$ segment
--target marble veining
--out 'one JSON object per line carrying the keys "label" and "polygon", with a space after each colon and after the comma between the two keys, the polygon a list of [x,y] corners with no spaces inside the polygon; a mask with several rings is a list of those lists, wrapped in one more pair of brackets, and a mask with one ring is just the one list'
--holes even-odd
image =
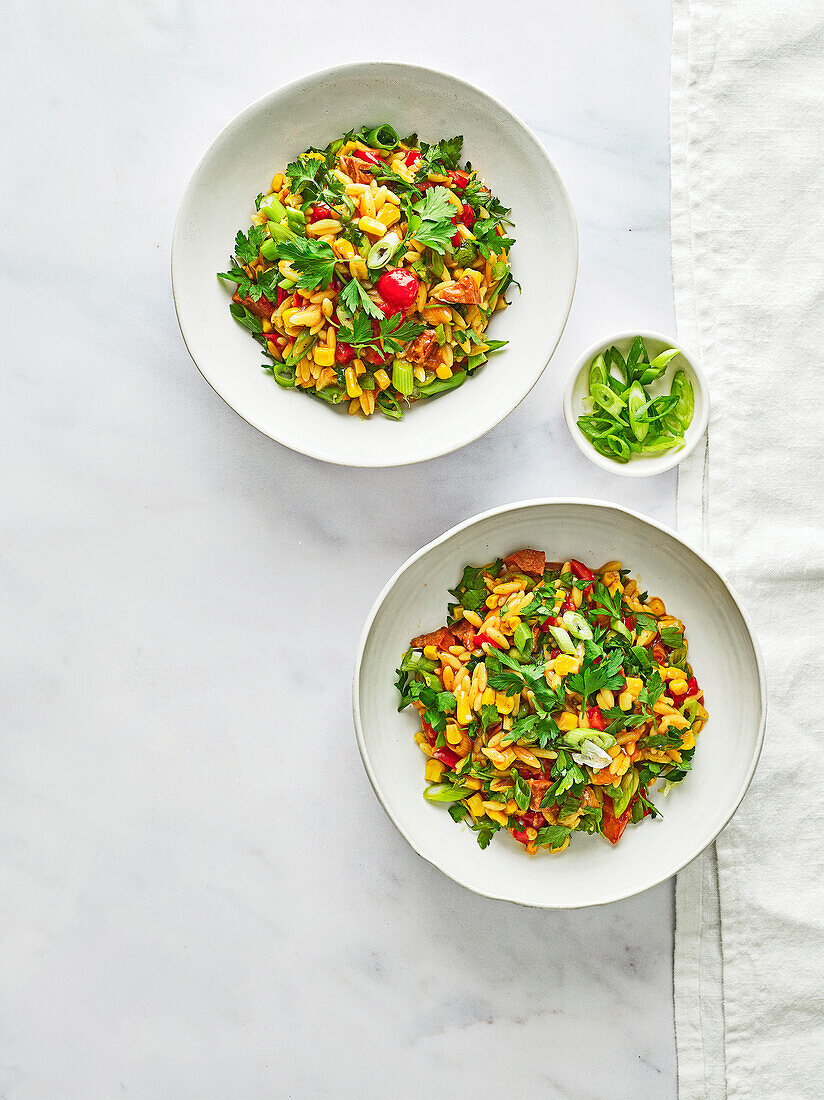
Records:
{"label": "marble veining", "polygon": [[[349,709],[351,666],[363,619],[385,579],[417,547],[473,512],[520,498],[556,494],[606,497],[673,523],[676,475],[627,482],[590,466],[569,440],[560,410],[563,380],[582,347],[612,330],[635,326],[673,331],[669,258],[668,99],[669,9],[657,2],[509,3],[502,28],[490,2],[418,3],[421,31],[408,34],[410,5],[317,0],[294,6],[157,0],[52,4],[11,0],[3,15],[2,65],[15,94],[6,115],[1,281],[5,308],[2,418],[2,749],[0,753],[0,1095],[6,1100],[138,1098],[448,1097],[497,1081],[506,1093],[528,1098],[672,1097],[676,1091],[671,996],[672,884],[608,908],[553,915],[474,897],[420,860],[397,834],[371,792],[357,753]],[[369,56],[429,63],[479,83],[526,119],[551,151],[571,191],[582,231],[579,286],[567,330],[548,372],[521,407],[481,441],[427,465],[384,471],[335,469],[287,451],[247,427],[202,381],[179,338],[168,281],[169,236],[182,188],[208,140],[247,102],[308,70]]]}

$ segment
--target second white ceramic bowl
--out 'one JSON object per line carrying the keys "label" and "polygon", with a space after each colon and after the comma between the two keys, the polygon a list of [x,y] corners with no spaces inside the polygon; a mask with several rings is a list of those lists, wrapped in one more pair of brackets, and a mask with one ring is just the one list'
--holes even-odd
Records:
{"label": "second white ceramic bowl", "polygon": [[[750,783],[762,746],[765,717],[765,684],[759,649],[732,589],[703,557],[671,531],[642,516],[607,503],[582,500],[543,500],[514,504],[478,515],[449,531],[411,557],[385,586],[368,617],[357,656],[353,694],[354,718],[360,750],[372,785],[389,816],[413,848],[452,879],[481,894],[537,907],[568,908],[600,904],[631,896],[666,879],[699,854],[728,822]],[[575,836],[569,848],[558,857],[543,853],[531,858],[508,835],[498,834],[486,850],[479,849],[473,833],[452,821],[444,806],[429,803],[422,798],[424,758],[412,736],[421,727],[413,710],[398,713],[395,670],[412,637],[444,624],[449,589],[456,587],[465,565],[483,563],[527,546],[545,550],[549,559],[578,558],[595,566],[617,558],[686,625],[691,662],[704,692],[710,719],[699,737],[690,775],[667,796],[652,795],[665,817],[629,828],[615,848],[598,836]]]}
{"label": "second white ceramic bowl", "polygon": [[[612,473],[627,477],[652,476],[673,468],[686,458],[695,448],[707,429],[710,408],[709,389],[706,377],[696,359],[679,343],[660,333],[638,330],[622,332],[593,344],[578,360],[570,373],[564,392],[564,414],[568,429],[580,451],[594,464]],[[650,395],[655,396],[668,392],[672,377],[678,369],[683,369],[694,387],[695,408],[692,422],[686,432],[683,447],[657,455],[633,455],[626,464],[599,454],[577,426],[577,418],[584,413],[583,399],[588,395],[590,368],[594,357],[614,345],[625,358],[634,340],[639,334],[643,339],[651,358],[669,348],[677,348],[682,353],[672,361],[664,375],[649,387]]]}
{"label": "second white ceramic bowl", "polygon": [[[461,80],[425,68],[382,62],[354,64],[309,75],[253,103],[220,133],[205,154],[183,196],[172,240],[172,282],[179,324],[188,349],[200,371],[222,398],[250,424],[292,449],[332,463],[372,467],[412,463],[447,453],[478,438],[511,412],[539,379],[562,333],[572,301],[578,262],[577,226],[569,196],[554,165],[533,133],[498,101]],[[463,160],[469,159],[504,204],[512,208],[516,243],[512,251],[513,274],[524,290],[513,288],[511,308],[493,318],[489,334],[511,342],[458,390],[431,401],[419,402],[398,423],[376,415],[366,422],[296,391],[280,389],[261,369],[262,354],[258,344],[229,316],[229,290],[214,274],[225,269],[238,227],[248,228],[256,194],[267,191],[271,178],[308,146],[322,146],[352,128],[389,121],[401,134],[416,132],[426,141],[463,134]]]}

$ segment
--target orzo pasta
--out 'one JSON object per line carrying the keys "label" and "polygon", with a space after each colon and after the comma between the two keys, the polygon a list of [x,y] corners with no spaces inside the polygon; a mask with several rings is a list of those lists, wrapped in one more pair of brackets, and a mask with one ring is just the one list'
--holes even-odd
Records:
{"label": "orzo pasta", "polygon": [[643,592],[617,560],[592,570],[579,561],[547,562],[543,552],[526,548],[492,564],[466,567],[449,609],[447,625],[413,640],[398,669],[399,710],[414,705],[422,723],[415,739],[427,758],[425,799],[449,804],[449,815],[476,831],[478,843],[485,849],[494,833],[504,828],[532,854],[542,847],[558,853],[566,848],[573,832],[599,833],[615,845],[629,823],[660,815],[649,796],[654,784],[661,780],[665,792],[689,772],[696,738],[708,718],[703,695],[689,664],[683,623],[668,613],[662,601]]}
{"label": "orzo pasta", "polygon": [[263,346],[268,362],[263,365],[281,387],[301,390],[334,405],[347,403],[349,412],[367,417],[377,411],[399,420],[408,404],[456,389],[507,342],[487,339],[486,330],[492,314],[507,307],[506,292],[512,281],[509,259],[508,213],[468,163],[460,169],[461,136],[428,145],[413,135],[401,140],[390,125],[347,133],[322,150],[310,148],[273,178],[269,193],[258,196],[250,230],[238,232],[231,266],[219,277],[237,285],[230,312]]}

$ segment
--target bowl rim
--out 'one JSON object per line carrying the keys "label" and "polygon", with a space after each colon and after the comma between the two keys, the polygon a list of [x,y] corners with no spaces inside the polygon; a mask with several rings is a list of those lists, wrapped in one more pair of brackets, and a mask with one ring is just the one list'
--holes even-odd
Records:
{"label": "bowl rim", "polygon": [[[361,60],[311,71],[255,99],[228,121],[211,141],[199,159],[183,192],[177,211],[171,238],[170,271],[172,294],[177,322],[186,349],[199,373],[223,402],[244,421],[268,438],[282,446],[320,461],[351,468],[389,468],[411,465],[447,455],[468,445],[494,429],[522,403],[543,375],[556,350],[567,325],[577,284],[580,264],[580,244],[578,222],[569,191],[554,161],[532,128],[497,98],[468,81],[441,70],[422,65],[384,59],[376,61]],[[374,460],[352,461],[323,449],[322,437],[316,441],[310,438],[300,447],[283,442],[269,432],[259,417],[248,418],[231,404],[197,361],[187,338],[176,291],[176,257],[183,245],[183,216],[205,162],[229,133],[278,97],[313,83],[358,69],[399,70],[440,77],[466,89],[500,110],[528,135],[543,158],[558,187],[559,195],[571,222],[574,250],[574,269],[561,326],[543,364],[517,399],[499,404],[500,415],[480,432],[471,427],[454,442],[444,448],[436,445],[418,456],[383,462],[378,455]]]}
{"label": "bowl rim", "polygon": [[[623,330],[593,344],[578,358],[569,375],[564,389],[563,406],[565,422],[572,438],[578,448],[593,464],[606,471],[624,477],[647,477],[663,473],[677,466],[693,452],[707,429],[710,410],[710,390],[708,380],[698,360],[684,343],[657,331],[638,328]],[[660,456],[641,457],[625,464],[613,461],[598,453],[577,427],[577,417],[573,411],[573,395],[576,383],[581,373],[596,355],[612,345],[633,339],[637,336],[661,342],[680,351],[698,383],[696,405],[700,415],[690,426],[684,447]]]}
{"label": "bowl rim", "polygon": [[[378,800],[400,834],[419,856],[457,884],[479,895],[498,901],[505,901],[531,908],[558,910],[589,908],[609,904],[639,895],[670,879],[696,858],[713,843],[730,822],[749,788],[763,749],[767,710],[767,686],[762,654],[758,638],[734,588],[725,577],[692,542],[681,537],[674,529],[643,514],[606,500],[576,497],[545,497],[518,501],[481,512],[455,525],[408,557],[388,580],[373,603],[360,636],[354,667],[352,698],[353,719],[359,751],[369,781]],[[506,893],[478,888],[464,880],[460,874],[447,871],[421,852],[410,838],[385,798],[374,770],[366,746],[360,714],[360,678],[365,648],[375,619],[384,601],[402,574],[419,559],[455,535],[492,517],[519,509],[541,507],[548,505],[580,505],[619,512],[675,539],[699,558],[723,584],[741,616],[753,648],[758,676],[760,699],[760,715],[754,751],[745,777],[727,815],[713,836],[664,875],[655,874],[649,882],[636,889],[619,890],[597,902],[541,905],[524,902]]]}

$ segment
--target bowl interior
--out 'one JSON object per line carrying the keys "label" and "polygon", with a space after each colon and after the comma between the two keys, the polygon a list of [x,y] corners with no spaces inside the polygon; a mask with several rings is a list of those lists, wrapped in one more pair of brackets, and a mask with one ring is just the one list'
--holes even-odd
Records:
{"label": "bowl interior", "polygon": [[583,401],[589,390],[589,373],[592,361],[598,353],[613,345],[626,357],[638,332],[628,333],[602,342],[585,354],[573,370],[565,398],[565,415],[569,429],[577,445],[595,464],[623,476],[648,476],[668,470],[679,463],[691,452],[706,429],[709,410],[705,380],[687,351],[679,344],[661,335],[641,331],[650,358],[669,348],[680,348],[681,354],[673,359],[662,377],[646,387],[652,398],[669,393],[673,376],[678,369],[683,369],[693,386],[695,398],[695,411],[682,448],[654,456],[632,455],[628,463],[623,464],[599,455],[577,426],[577,418],[584,412]]}
{"label": "bowl interior", "polygon": [[[763,686],[758,653],[734,596],[715,571],[671,533],[617,507],[586,502],[538,502],[499,510],[447,535],[409,561],[386,590],[368,625],[356,670],[355,711],[361,749],[374,788],[396,825],[418,852],[452,878],[479,893],[541,907],[562,908],[598,904],[629,896],[663,881],[700,852],[720,831],[742,798],[757,761],[763,730]],[[558,858],[545,853],[530,859],[512,838],[498,833],[485,851],[479,850],[473,833],[452,821],[445,809],[422,799],[424,759],[412,736],[420,728],[412,709],[398,715],[394,672],[411,637],[444,623],[449,588],[455,587],[465,563],[482,563],[525,546],[545,549],[550,560],[573,556],[596,565],[617,558],[686,625],[691,661],[704,690],[711,719],[699,737],[691,775],[667,796],[654,796],[665,817],[628,829],[615,849],[600,837],[580,836]]]}
{"label": "bowl interior", "polygon": [[[182,201],[173,239],[172,276],[178,318],[189,352],[208,381],[241,416],[265,433],[292,448],[331,462],[369,466],[404,464],[436,456],[472,441],[509,413],[536,382],[560,338],[571,302],[577,271],[577,227],[566,190],[542,147],[525,127],[493,99],[452,77],[409,66],[370,62],[306,77],[249,107],[217,137],[199,165]],[[263,358],[256,342],[229,316],[230,287],[214,276],[225,269],[238,228],[248,228],[256,194],[268,190],[270,178],[309,145],[320,146],[363,122],[391,122],[402,135],[414,131],[429,142],[459,133],[464,135],[463,159],[469,159],[504,204],[511,207],[517,241],[512,252],[513,270],[525,293],[512,292],[513,307],[492,319],[490,333],[512,342],[459,390],[413,407],[399,423],[375,415],[368,423],[298,392],[280,389],[261,369]]]}

